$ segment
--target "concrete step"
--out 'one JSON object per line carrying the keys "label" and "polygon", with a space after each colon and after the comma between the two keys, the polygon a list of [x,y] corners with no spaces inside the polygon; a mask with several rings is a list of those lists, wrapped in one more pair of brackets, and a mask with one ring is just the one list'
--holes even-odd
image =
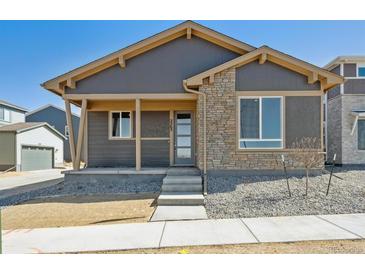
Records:
{"label": "concrete step", "polygon": [[157,201],[158,206],[159,205],[204,205],[204,196],[201,194],[196,193],[192,192],[162,192],[159,197]]}
{"label": "concrete step", "polygon": [[167,175],[176,176],[199,176],[201,175],[201,171],[199,169],[190,167],[172,167],[167,170]]}
{"label": "concrete step", "polygon": [[202,184],[200,183],[195,183],[173,184],[175,183],[171,184],[171,183],[169,184],[163,184],[162,187],[162,191],[165,192],[195,192],[202,193]]}
{"label": "concrete step", "polygon": [[173,176],[167,175],[163,180],[163,184],[202,184],[202,180],[201,176]]}

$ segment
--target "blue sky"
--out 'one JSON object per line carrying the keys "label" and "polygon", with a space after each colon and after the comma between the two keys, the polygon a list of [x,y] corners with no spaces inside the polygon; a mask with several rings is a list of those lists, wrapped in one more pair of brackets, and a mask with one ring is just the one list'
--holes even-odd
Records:
{"label": "blue sky", "polygon": [[[0,21],[0,98],[31,110],[40,106],[50,103],[63,107],[61,99],[40,87],[40,83],[138,41],[177,24],[182,21]],[[338,55],[365,55],[365,21],[196,21],[206,26],[257,47],[265,44],[269,46],[319,66],[323,66]]]}

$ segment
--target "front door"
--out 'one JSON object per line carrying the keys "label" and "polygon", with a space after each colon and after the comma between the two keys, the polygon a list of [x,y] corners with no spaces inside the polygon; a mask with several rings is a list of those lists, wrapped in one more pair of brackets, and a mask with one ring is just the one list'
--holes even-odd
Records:
{"label": "front door", "polygon": [[185,165],[189,166],[194,165],[193,146],[193,117],[192,112],[176,112],[175,117],[175,165]]}

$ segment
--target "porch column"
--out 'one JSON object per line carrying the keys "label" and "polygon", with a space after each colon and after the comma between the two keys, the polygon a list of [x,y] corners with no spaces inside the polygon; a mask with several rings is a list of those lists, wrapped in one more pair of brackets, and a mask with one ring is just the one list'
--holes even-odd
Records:
{"label": "porch column", "polygon": [[84,138],[83,133],[84,135],[85,124],[86,116],[87,104],[87,100],[85,99],[82,100],[81,112],[79,128],[77,141],[76,154],[75,167],[73,168],[79,170],[80,168],[80,162],[81,158],[82,146]]}
{"label": "porch column", "polygon": [[141,168],[141,104],[140,99],[136,99],[135,103],[136,121],[136,131],[135,129],[136,135],[135,141],[136,151],[136,169],[138,172]]}
{"label": "porch column", "polygon": [[75,168],[75,147],[74,136],[73,125],[71,109],[69,100],[67,99],[65,99],[65,103],[66,117],[67,124],[69,131],[69,141],[71,157],[73,168],[74,170]]}

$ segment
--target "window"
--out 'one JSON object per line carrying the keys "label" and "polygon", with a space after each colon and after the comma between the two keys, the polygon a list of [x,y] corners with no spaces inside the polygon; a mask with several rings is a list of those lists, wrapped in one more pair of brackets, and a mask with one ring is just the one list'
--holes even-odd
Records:
{"label": "window", "polygon": [[283,144],[282,137],[282,97],[240,97],[239,108],[239,119],[240,131],[239,148],[242,149],[267,148],[282,148]]}
{"label": "window", "polygon": [[358,75],[356,76],[361,77],[365,77],[365,64],[358,64],[357,67],[357,73]]}
{"label": "window", "polygon": [[66,124],[65,128],[65,132],[63,133],[65,133],[65,137],[68,139],[70,135],[69,130],[69,128]]}
{"label": "window", "polygon": [[358,149],[361,150],[365,150],[365,120],[358,120]]}
{"label": "window", "polygon": [[10,110],[7,109],[3,107],[0,107],[0,120],[4,121],[9,122],[11,121],[10,116]]}
{"label": "window", "polygon": [[126,112],[122,111],[124,112],[111,112],[111,137],[114,138],[131,138],[131,131],[132,133],[131,124],[131,112]]}

